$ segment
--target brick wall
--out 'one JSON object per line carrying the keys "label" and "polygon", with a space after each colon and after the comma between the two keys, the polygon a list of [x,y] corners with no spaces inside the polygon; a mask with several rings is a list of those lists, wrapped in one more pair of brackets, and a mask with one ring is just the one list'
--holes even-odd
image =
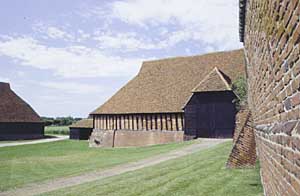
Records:
{"label": "brick wall", "polygon": [[119,130],[94,130],[91,135],[89,143],[90,147],[118,147],[141,146],[145,146],[152,145],[169,143],[176,142],[182,142],[184,138],[184,131],[155,131],[151,130],[147,131],[141,131]]}
{"label": "brick wall", "polygon": [[247,68],[249,95],[249,100],[248,100],[253,117],[258,156],[259,156],[262,172],[262,179],[266,195],[300,195],[300,104],[300,94],[299,90],[300,76],[300,49],[299,45],[300,39],[300,5],[299,0],[247,0],[245,24],[244,43]]}
{"label": "brick wall", "polygon": [[252,119],[251,114],[247,107],[243,107],[239,112],[236,117],[237,122],[234,135],[233,142],[233,148],[230,155],[226,165],[228,169],[229,168],[240,168],[251,167],[255,166],[256,160],[256,148],[254,132],[252,123]]}
{"label": "brick wall", "polygon": [[233,142],[234,144],[237,140],[240,134],[240,133],[245,126],[247,122],[246,122],[248,119],[250,112],[248,106],[244,105],[245,106],[242,106],[236,115],[236,122],[233,138]]}

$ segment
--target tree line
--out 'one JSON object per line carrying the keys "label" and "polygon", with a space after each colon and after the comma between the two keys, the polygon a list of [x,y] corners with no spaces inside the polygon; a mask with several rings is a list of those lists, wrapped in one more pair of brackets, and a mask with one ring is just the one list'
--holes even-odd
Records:
{"label": "tree line", "polygon": [[75,118],[68,116],[70,117],[55,117],[57,118],[51,117],[41,117],[42,119],[45,124],[45,126],[68,126],[82,119],[83,118]]}

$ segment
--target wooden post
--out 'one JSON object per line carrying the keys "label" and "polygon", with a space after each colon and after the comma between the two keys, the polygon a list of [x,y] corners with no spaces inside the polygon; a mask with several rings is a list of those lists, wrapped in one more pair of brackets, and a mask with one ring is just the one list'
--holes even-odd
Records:
{"label": "wooden post", "polygon": [[107,129],[106,122],[106,115],[104,115],[103,118],[103,129],[106,130]]}
{"label": "wooden post", "polygon": [[183,112],[181,115],[182,129],[183,131],[185,128],[185,120]]}
{"label": "wooden post", "polygon": [[109,115],[109,129],[112,130],[113,129],[112,126],[112,117],[113,116]]}
{"label": "wooden post", "polygon": [[115,115],[115,129],[118,130],[118,115]]}
{"label": "wooden post", "polygon": [[94,128],[98,129],[101,129],[102,124],[101,120],[101,116],[103,115],[98,115],[97,117],[96,115],[95,121],[98,121],[98,123],[96,123],[96,127]]}
{"label": "wooden post", "polygon": [[143,117],[142,122],[142,128],[143,130],[147,130],[147,125],[146,116],[144,115],[142,115],[142,119]]}
{"label": "wooden post", "polygon": [[110,129],[113,130],[113,116],[111,114],[110,119]]}
{"label": "wooden post", "polygon": [[138,130],[142,130],[143,128],[142,116],[140,113],[138,116]]}
{"label": "wooden post", "polygon": [[162,130],[162,123],[161,118],[161,114],[157,114],[157,130]]}
{"label": "wooden post", "polygon": [[100,129],[101,125],[101,121],[100,120],[101,116],[96,116],[95,119],[95,127],[96,129]]}
{"label": "wooden post", "polygon": [[156,114],[152,114],[152,130],[157,130],[157,121]]}
{"label": "wooden post", "polygon": [[132,115],[128,115],[128,120],[129,118],[128,122],[129,120],[128,125],[129,123],[128,128],[129,130],[133,130],[132,125]]}
{"label": "wooden post", "polygon": [[133,115],[133,130],[137,130],[137,118],[136,120],[137,115]]}
{"label": "wooden post", "polygon": [[115,129],[114,124],[114,115],[112,115],[111,118],[111,129],[114,130]]}
{"label": "wooden post", "polygon": [[122,116],[118,115],[118,130],[122,129],[121,128],[121,117]]}
{"label": "wooden post", "polygon": [[118,116],[114,115],[113,114],[114,118],[113,127],[115,131],[117,128],[117,117]]}
{"label": "wooden post", "polygon": [[121,129],[125,129],[124,126],[125,128],[124,124],[125,125],[124,115],[121,115]]}
{"label": "wooden post", "polygon": [[147,130],[151,130],[151,126],[152,122],[151,119],[151,115],[149,114],[146,115],[147,123]]}
{"label": "wooden post", "polygon": [[166,114],[162,114],[162,130],[167,130],[167,123],[166,118]]}
{"label": "wooden post", "polygon": [[94,121],[93,119],[93,125],[94,129],[98,129],[99,128],[98,123],[99,125],[99,119],[98,121],[99,116],[93,116]]}
{"label": "wooden post", "polygon": [[124,115],[124,129],[127,130],[128,128],[128,122],[127,115]]}
{"label": "wooden post", "polygon": [[177,131],[178,130],[177,123],[177,114],[172,114],[171,117],[172,125],[172,129],[173,131]]}
{"label": "wooden post", "polygon": [[182,121],[182,114],[181,113],[177,115],[177,118],[178,130],[181,131],[183,130]]}
{"label": "wooden post", "polygon": [[167,130],[172,130],[172,128],[171,115],[169,114],[167,114]]}

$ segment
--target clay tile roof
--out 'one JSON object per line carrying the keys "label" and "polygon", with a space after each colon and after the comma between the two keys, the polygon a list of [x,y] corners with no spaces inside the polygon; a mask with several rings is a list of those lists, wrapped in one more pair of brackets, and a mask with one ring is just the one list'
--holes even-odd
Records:
{"label": "clay tile roof", "polygon": [[78,121],[70,126],[70,128],[93,128],[93,119],[83,119],[79,121]]}
{"label": "clay tile roof", "polygon": [[225,78],[223,73],[216,67],[194,88],[192,92],[200,92],[219,91],[226,91],[231,90],[231,88],[228,82]]}
{"label": "clay tile roof", "polygon": [[29,104],[28,104],[17,95],[10,89],[10,85],[7,83],[0,82],[0,122],[42,122],[38,114],[33,110]]}
{"label": "clay tile roof", "polygon": [[192,94],[192,90],[216,67],[220,70],[233,81],[240,76],[245,75],[244,58],[243,50],[236,50],[232,51],[222,52],[186,57],[180,57],[144,62],[138,74],[106,102],[90,114],[108,114],[151,113],[155,113],[182,112],[182,108]]}

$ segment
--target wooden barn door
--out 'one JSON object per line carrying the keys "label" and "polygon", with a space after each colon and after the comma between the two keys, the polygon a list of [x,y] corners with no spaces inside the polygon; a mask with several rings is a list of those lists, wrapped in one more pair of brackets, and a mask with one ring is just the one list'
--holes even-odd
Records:
{"label": "wooden barn door", "polygon": [[200,104],[198,107],[198,109],[197,116],[198,116],[197,123],[197,137],[213,137],[214,133],[212,133],[214,129],[215,125],[214,118],[214,114],[213,110],[214,108],[214,104],[208,103],[204,104]]}
{"label": "wooden barn door", "polygon": [[235,126],[235,107],[233,103],[229,102],[222,102],[220,103],[215,103],[214,114],[214,120],[215,126],[213,127],[214,137],[219,138],[229,138],[233,137],[233,134]]}
{"label": "wooden barn door", "polygon": [[235,121],[235,109],[233,104],[224,102],[225,103],[211,103],[201,104],[198,108],[198,113],[197,111],[198,116],[197,125],[197,137],[220,138],[225,138],[232,137]]}
{"label": "wooden barn door", "polygon": [[230,103],[208,103],[204,104],[200,104],[202,105],[198,108],[198,120],[197,133],[197,137],[222,138],[225,138],[232,137],[233,132],[234,128],[235,120],[234,115],[235,117],[235,112],[234,105]]}
{"label": "wooden barn door", "polygon": [[188,103],[185,108],[185,135],[193,137],[224,138],[232,138],[235,125],[235,105],[233,102],[235,95],[231,92],[215,92],[213,93],[202,93],[194,94],[191,99]]}

